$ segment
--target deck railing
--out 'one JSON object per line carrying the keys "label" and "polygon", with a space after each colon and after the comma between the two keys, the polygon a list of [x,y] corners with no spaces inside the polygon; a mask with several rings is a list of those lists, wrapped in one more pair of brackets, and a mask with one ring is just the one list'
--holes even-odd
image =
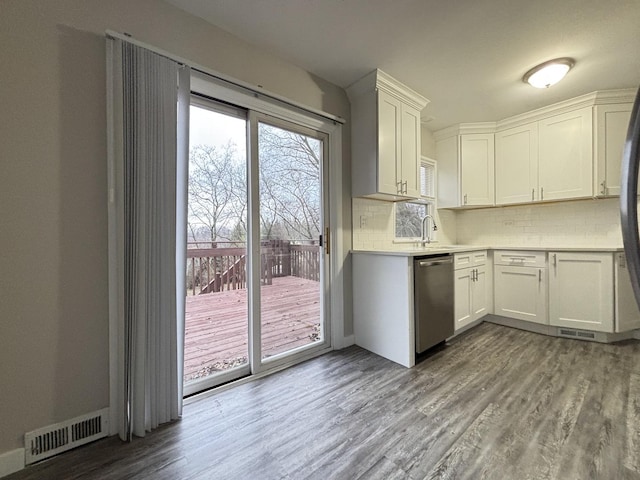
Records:
{"label": "deck railing", "polygon": [[[246,268],[246,247],[244,243],[232,242],[224,242],[223,246],[218,247],[216,243],[206,242],[193,242],[188,244],[187,255],[187,293],[192,295],[240,289],[246,288],[247,279]],[[261,242],[261,283],[265,285],[271,284],[274,277],[294,276],[315,281],[320,281],[319,245],[315,241],[310,244],[298,244],[288,240],[270,240]],[[206,248],[200,247],[206,244]]]}

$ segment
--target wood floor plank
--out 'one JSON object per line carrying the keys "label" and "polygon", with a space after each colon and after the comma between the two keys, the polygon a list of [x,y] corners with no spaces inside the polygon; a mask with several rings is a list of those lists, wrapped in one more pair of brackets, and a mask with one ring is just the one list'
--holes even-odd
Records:
{"label": "wood floor plank", "polygon": [[624,466],[632,472],[640,473],[640,374],[631,372],[629,376],[629,393],[626,408],[626,439],[624,447]]}
{"label": "wood floor plank", "polygon": [[417,366],[409,370],[357,347],[327,354],[278,373],[185,404],[184,417],[126,445],[114,438],[98,441],[10,475],[7,480],[62,479],[104,480],[299,479],[477,479],[640,480],[640,342],[628,341],[612,345],[549,337],[486,323],[456,338],[448,346],[433,351]]}

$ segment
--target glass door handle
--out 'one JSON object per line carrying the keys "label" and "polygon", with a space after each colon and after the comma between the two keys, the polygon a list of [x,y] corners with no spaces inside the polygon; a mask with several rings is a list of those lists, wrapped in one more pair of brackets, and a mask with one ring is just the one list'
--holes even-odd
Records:
{"label": "glass door handle", "polygon": [[637,304],[640,306],[640,238],[638,228],[638,212],[637,208],[638,178],[640,159],[640,89],[639,89],[633,106],[623,154],[621,170],[621,185],[620,204],[621,226],[624,248],[627,260],[630,278]]}

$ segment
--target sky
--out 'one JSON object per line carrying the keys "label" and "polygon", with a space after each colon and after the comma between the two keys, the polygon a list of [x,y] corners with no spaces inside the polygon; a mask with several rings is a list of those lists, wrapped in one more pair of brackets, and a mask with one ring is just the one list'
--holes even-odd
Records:
{"label": "sky", "polygon": [[203,144],[216,146],[220,145],[224,145],[231,139],[235,144],[240,158],[246,158],[246,121],[192,105],[190,108],[190,147]]}

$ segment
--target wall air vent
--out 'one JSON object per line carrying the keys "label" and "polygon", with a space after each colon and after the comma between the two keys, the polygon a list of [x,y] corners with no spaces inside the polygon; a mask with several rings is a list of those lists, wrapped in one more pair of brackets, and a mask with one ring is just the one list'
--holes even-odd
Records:
{"label": "wall air vent", "polygon": [[108,426],[109,410],[105,409],[88,414],[63,422],[29,432],[25,434],[25,464],[28,465],[82,445],[107,436],[109,430]]}

